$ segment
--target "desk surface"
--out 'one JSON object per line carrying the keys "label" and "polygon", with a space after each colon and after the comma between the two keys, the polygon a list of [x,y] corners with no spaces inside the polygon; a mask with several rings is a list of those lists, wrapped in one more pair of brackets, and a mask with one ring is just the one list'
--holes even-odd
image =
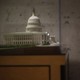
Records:
{"label": "desk surface", "polygon": [[31,47],[23,48],[19,48],[5,49],[0,49],[0,55],[65,55],[61,53],[61,51],[60,46],[53,46],[51,47]]}

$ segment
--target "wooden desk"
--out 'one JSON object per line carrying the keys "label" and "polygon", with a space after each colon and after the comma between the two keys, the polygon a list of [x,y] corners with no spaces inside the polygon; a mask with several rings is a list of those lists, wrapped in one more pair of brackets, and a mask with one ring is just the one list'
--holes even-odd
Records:
{"label": "wooden desk", "polygon": [[64,69],[65,71],[65,67],[64,67],[66,63],[65,54],[64,55],[62,54],[58,55],[60,54],[54,55],[54,54],[52,55],[21,55],[23,56],[19,55],[9,55],[5,56],[4,54],[4,56],[0,56],[0,80],[64,80],[65,73]]}

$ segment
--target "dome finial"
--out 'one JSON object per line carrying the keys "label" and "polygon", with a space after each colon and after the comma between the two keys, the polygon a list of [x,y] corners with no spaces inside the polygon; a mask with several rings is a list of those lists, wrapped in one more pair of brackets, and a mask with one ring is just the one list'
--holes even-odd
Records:
{"label": "dome finial", "polygon": [[35,8],[33,8],[32,13],[32,15],[35,15]]}

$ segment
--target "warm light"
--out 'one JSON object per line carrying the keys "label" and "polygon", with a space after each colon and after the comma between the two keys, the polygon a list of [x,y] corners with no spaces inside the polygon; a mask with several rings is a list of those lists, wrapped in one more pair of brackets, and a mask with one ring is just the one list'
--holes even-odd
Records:
{"label": "warm light", "polygon": [[47,35],[49,36],[49,32]]}

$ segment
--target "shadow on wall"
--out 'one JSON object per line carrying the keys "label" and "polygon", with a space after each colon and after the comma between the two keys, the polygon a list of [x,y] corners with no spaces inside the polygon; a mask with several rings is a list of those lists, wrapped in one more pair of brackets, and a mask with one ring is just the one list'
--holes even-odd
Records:
{"label": "shadow on wall", "polygon": [[80,80],[80,61],[72,61],[74,62],[70,62],[69,65],[69,80]]}

